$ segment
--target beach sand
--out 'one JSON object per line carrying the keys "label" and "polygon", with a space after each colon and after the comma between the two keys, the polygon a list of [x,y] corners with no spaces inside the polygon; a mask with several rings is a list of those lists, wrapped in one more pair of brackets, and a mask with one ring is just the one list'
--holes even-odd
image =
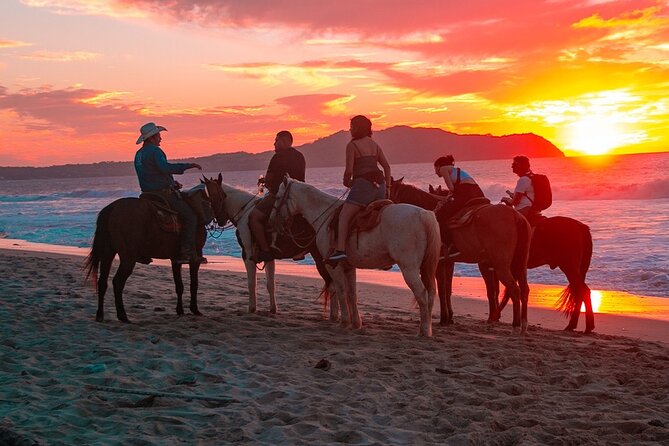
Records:
{"label": "beach sand", "polygon": [[[170,270],[162,265],[138,265],[126,286],[125,305],[132,325],[116,321],[111,286],[105,301],[106,322],[94,322],[97,302],[93,288],[83,282],[81,248],[54,249],[24,242],[3,240],[0,245],[1,341],[0,444],[36,441],[45,444],[427,444],[477,445],[482,444],[669,444],[669,321],[666,304],[639,299],[650,310],[635,318],[614,314],[596,315],[596,335],[560,332],[567,321],[553,309],[530,307],[530,330],[526,336],[512,335],[509,323],[485,324],[487,302],[465,296],[480,293],[480,279],[456,279],[455,324],[446,328],[435,324],[433,339],[418,337],[418,316],[409,290],[396,284],[396,274],[373,284],[383,272],[360,273],[359,300],[365,326],[362,330],[348,331],[326,320],[321,302],[317,298],[321,283],[306,267],[280,263],[278,281],[279,315],[269,315],[263,275],[259,279],[258,314],[247,314],[248,296],[242,264],[238,259],[223,258],[201,269],[199,302],[203,317],[175,315],[176,300]],[[539,295],[560,288],[533,286]]]}

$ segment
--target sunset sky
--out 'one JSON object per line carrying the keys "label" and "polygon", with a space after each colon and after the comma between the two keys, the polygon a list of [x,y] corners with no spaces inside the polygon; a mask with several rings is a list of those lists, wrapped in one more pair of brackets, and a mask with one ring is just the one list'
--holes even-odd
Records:
{"label": "sunset sky", "polygon": [[276,131],[290,129],[299,145],[347,128],[350,117],[363,113],[373,119],[375,130],[397,125],[438,127],[451,132],[501,135],[532,132],[548,138],[568,155],[669,151],[669,1],[542,0],[482,1],[339,0],[335,1],[281,0],[1,0],[0,5],[0,166],[46,165],[132,159],[139,127],[150,120],[169,128],[162,143],[170,159],[241,150],[251,152],[271,150]]}

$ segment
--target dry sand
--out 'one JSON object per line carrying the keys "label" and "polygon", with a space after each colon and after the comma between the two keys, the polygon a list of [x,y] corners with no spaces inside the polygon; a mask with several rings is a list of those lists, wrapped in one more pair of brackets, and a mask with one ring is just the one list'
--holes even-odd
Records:
{"label": "dry sand", "polygon": [[[513,336],[509,324],[485,325],[486,303],[482,300],[458,298],[454,303],[457,321],[451,328],[435,325],[433,339],[418,338],[418,314],[408,289],[360,283],[359,294],[365,329],[349,332],[327,321],[317,298],[320,282],[312,277],[279,276],[278,283],[279,316],[267,314],[268,302],[261,277],[258,314],[247,314],[246,280],[239,263],[225,272],[215,265],[202,267],[199,304],[204,316],[176,316],[173,286],[169,268],[138,265],[126,286],[125,306],[133,325],[116,322],[111,289],[106,300],[106,323],[95,323],[96,298],[93,290],[81,281],[81,256],[1,249],[0,254],[0,322],[2,326],[0,374],[0,440],[62,444],[425,444],[477,445],[482,444],[669,444],[669,346],[668,321],[597,314],[597,335],[586,336],[538,327],[561,327],[567,322],[555,311],[531,307],[529,335]],[[633,326],[635,338],[619,336]]]}

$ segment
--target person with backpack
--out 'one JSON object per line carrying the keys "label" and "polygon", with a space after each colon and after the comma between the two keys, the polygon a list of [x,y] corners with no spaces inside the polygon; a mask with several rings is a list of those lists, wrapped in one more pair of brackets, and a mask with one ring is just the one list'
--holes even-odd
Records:
{"label": "person with backpack", "polygon": [[435,211],[440,227],[442,243],[446,248],[446,255],[449,257],[456,257],[460,254],[450,238],[446,223],[473,198],[485,198],[484,193],[471,175],[459,168],[454,166],[454,158],[451,154],[438,158],[434,163],[435,174],[443,179],[450,193],[449,198],[439,207]]}
{"label": "person with backpack", "polygon": [[548,179],[545,175],[533,173],[530,168],[530,162],[528,157],[522,155],[513,157],[512,168],[513,172],[519,176],[514,192],[507,191],[511,197],[504,197],[501,201],[508,205],[512,206],[525,217],[531,223],[535,220],[538,215],[552,204],[552,195]]}

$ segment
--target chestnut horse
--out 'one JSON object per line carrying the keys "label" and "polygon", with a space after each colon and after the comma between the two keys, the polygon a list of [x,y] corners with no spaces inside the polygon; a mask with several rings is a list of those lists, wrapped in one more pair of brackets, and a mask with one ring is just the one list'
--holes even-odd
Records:
{"label": "chestnut horse", "polygon": [[[574,330],[577,326],[582,302],[586,305],[586,325],[585,334],[594,331],[594,315],[590,298],[590,290],[585,281],[586,275],[589,268],[593,247],[591,234],[588,226],[572,218],[557,216],[539,220],[533,231],[528,262],[528,270],[548,264],[552,269],[558,267],[564,273],[568,281],[568,285],[563,291],[557,305],[570,320],[565,330]],[[412,203],[428,209],[434,209],[440,200],[440,190],[430,187],[431,194],[403,183],[401,179],[393,182],[391,193],[397,200]],[[507,299],[498,305],[498,283],[493,271],[480,264],[479,269],[485,282],[490,309],[490,320],[498,320],[502,309]],[[444,290],[445,298],[450,304],[451,287],[448,283]],[[453,262],[445,266],[452,276]],[[442,292],[440,288],[440,300]]]}
{"label": "chestnut horse", "polygon": [[[117,318],[123,322],[130,322],[125,311],[122,296],[125,283],[132,273],[138,259],[145,257],[164,259],[172,259],[172,270],[177,296],[176,312],[180,315],[184,315],[182,298],[184,287],[181,275],[181,264],[175,262],[179,254],[179,234],[163,230],[159,225],[154,205],[150,200],[137,198],[121,198],[104,207],[98,215],[91,251],[85,260],[86,277],[92,277],[95,284],[98,297],[96,320],[101,323],[104,319],[104,298],[108,285],[107,283],[114,257],[118,254],[120,262],[119,266],[112,280]],[[196,315],[202,314],[198,311],[197,299],[199,263],[195,262],[189,265],[190,275],[190,312]],[[204,224],[199,224],[195,240],[197,254],[201,257],[206,235]],[[216,219],[223,218],[218,214],[221,204],[212,199],[211,204]],[[210,200],[203,191],[198,191],[189,198]]]}

